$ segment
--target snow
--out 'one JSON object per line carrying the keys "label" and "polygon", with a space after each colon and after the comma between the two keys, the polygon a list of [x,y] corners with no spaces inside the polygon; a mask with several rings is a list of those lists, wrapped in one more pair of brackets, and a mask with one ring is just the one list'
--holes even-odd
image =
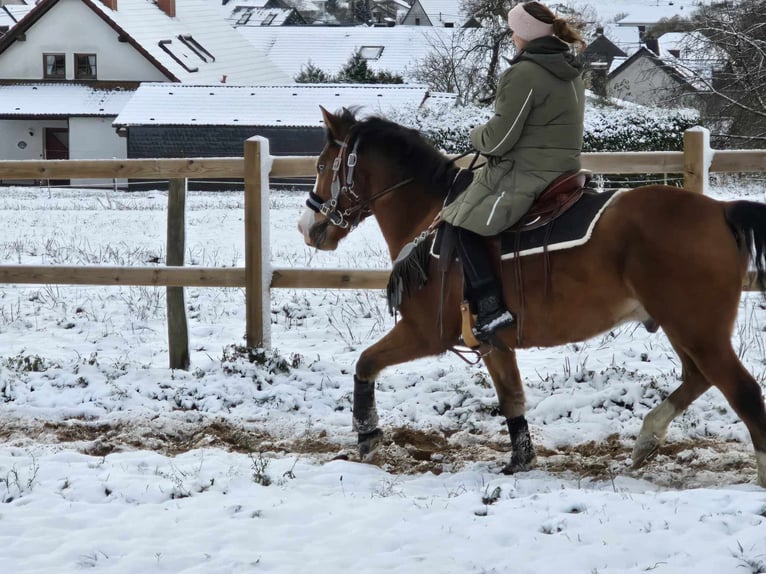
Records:
{"label": "snow", "polygon": [[[356,462],[350,410],[353,368],[360,352],[394,325],[379,291],[273,290],[271,294],[271,349],[250,362],[242,349],[245,315],[242,289],[186,288],[192,365],[188,372],[169,370],[163,288],[7,285],[0,288],[0,437],[0,561],[4,572],[204,572],[606,572],[739,573],[766,569],[766,492],[755,485],[755,464],[748,432],[716,389],[707,392],[670,426],[666,447],[641,470],[630,470],[630,451],[644,416],[679,384],[680,365],[663,333],[649,334],[640,325],[625,325],[584,343],[519,352],[531,430],[538,452],[538,468],[511,477],[498,472],[508,457],[507,436],[486,371],[450,355],[415,361],[383,372],[377,382],[378,409],[387,438],[372,465]],[[10,188],[0,195],[0,253],[2,264],[37,263],[146,265],[164,259],[166,193]],[[387,268],[391,263],[375,222],[365,222],[332,254],[306,248],[295,226],[306,194],[273,190],[268,200],[273,267]],[[187,265],[242,266],[244,254],[242,192],[190,192],[187,201]],[[766,381],[765,308],[756,293],[743,296],[733,341],[745,364],[763,386]],[[733,185],[722,179],[711,185],[711,196],[766,201],[762,187]]]}

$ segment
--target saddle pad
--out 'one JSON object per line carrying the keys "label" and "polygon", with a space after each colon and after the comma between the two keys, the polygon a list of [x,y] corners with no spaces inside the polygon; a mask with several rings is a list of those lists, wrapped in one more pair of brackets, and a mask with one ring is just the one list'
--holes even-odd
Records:
{"label": "saddle pad", "polygon": [[513,231],[505,232],[500,235],[501,259],[513,259],[517,254],[521,256],[542,253],[546,250],[552,251],[565,249],[581,245],[587,242],[591,235],[594,227],[604,209],[609,205],[616,195],[617,191],[597,192],[587,188],[580,199],[568,210],[548,224],[532,230],[519,232]]}
{"label": "saddle pad", "polygon": [[[528,231],[508,231],[500,234],[501,258],[505,260],[520,256],[542,253],[546,250],[550,251],[561,250],[581,245],[587,242],[601,214],[621,190],[602,192],[586,189],[581,197],[571,208],[548,224]],[[441,244],[441,226],[437,231],[431,246],[431,255],[438,258]]]}

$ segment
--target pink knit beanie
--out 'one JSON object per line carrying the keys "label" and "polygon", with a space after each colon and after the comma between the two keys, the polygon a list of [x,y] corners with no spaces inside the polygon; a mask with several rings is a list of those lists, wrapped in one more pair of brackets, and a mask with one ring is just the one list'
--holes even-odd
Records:
{"label": "pink knit beanie", "polygon": [[553,35],[553,25],[539,20],[530,14],[525,9],[521,3],[514,6],[508,13],[508,24],[514,35],[517,35],[524,40],[529,41],[549,35]]}

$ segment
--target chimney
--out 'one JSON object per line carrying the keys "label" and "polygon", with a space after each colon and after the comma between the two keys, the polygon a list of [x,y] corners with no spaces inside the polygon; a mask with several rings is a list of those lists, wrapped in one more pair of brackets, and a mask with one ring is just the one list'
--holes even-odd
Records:
{"label": "chimney", "polygon": [[157,6],[170,17],[172,18],[176,16],[176,7],[175,0],[157,0]]}
{"label": "chimney", "polygon": [[107,7],[114,11],[117,11],[117,0],[101,0],[102,3]]}

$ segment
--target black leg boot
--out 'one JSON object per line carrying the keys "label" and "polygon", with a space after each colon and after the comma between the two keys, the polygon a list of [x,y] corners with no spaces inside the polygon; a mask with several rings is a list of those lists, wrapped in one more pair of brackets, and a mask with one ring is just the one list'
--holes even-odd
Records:
{"label": "black leg boot", "polygon": [[477,234],[463,228],[456,228],[457,234],[457,248],[462,264],[472,309],[477,313],[477,319],[474,328],[474,334],[478,340],[492,343],[495,333],[512,325],[515,320],[504,304],[501,288],[495,274],[489,254],[482,238]]}
{"label": "black leg boot", "polygon": [[510,437],[512,450],[510,462],[503,469],[503,474],[511,474],[530,470],[536,464],[536,455],[529,431],[528,424],[523,414],[515,417],[506,419]]}

